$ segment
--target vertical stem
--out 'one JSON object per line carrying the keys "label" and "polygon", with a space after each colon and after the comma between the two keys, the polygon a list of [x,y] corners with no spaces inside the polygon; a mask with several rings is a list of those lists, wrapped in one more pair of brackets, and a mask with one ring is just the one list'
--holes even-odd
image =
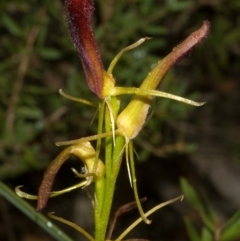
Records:
{"label": "vertical stem", "polygon": [[[97,234],[100,226],[99,225],[99,224],[101,220],[101,214],[103,206],[104,197],[105,193],[105,178],[103,177],[99,178],[101,179],[95,180],[95,184],[94,211],[95,231],[96,235]],[[105,108],[105,103],[103,102],[102,101],[99,105],[99,109],[98,128],[98,134],[101,134],[103,131],[104,116]],[[99,160],[99,155],[101,147],[101,139],[100,137],[97,141],[96,150],[96,160],[93,169],[93,171],[96,170],[97,164],[98,158]]]}
{"label": "vertical stem", "polygon": [[[105,179],[106,178],[102,177],[100,179],[95,181],[95,190],[96,196],[94,202],[94,211],[95,231],[96,235],[98,233],[100,228],[101,228],[100,221],[101,223],[101,215],[102,209],[104,205],[103,204],[105,193]],[[97,237],[96,240],[98,240]]]}
{"label": "vertical stem", "polygon": [[[106,171],[105,188],[102,187],[102,184],[99,183],[99,187],[96,183],[96,193],[100,192],[104,190],[104,195],[102,205],[101,213],[96,215],[95,224],[95,239],[98,241],[104,241],[105,239],[107,229],[111,210],[114,193],[116,180],[118,175],[122,160],[123,153],[125,144],[125,138],[121,136],[116,136],[115,142],[112,137],[107,137],[105,144],[105,165]],[[115,97],[110,100],[111,107],[111,111],[106,106],[105,111],[105,131],[112,131],[112,125],[110,116],[111,114],[116,118],[119,108],[119,103]]]}
{"label": "vertical stem", "polygon": [[[105,179],[104,177],[99,178],[101,179],[95,180],[95,191],[96,195],[94,198],[94,212],[95,228],[101,217],[101,212],[103,204],[103,199],[105,190],[105,186],[104,183]],[[98,129],[98,134],[101,134],[103,131],[104,116],[105,106],[104,102],[100,102],[99,106],[99,110]],[[91,172],[95,173],[97,166],[98,163],[101,146],[101,138],[100,138],[98,139],[97,140],[96,149],[96,153],[95,162]]]}
{"label": "vertical stem", "polygon": [[112,205],[113,198],[115,187],[117,177],[120,169],[125,143],[125,138],[121,136],[117,136],[116,139],[116,143],[113,152],[112,163],[114,164],[111,173],[109,173],[106,177],[105,188],[105,192],[102,211],[100,229],[101,235],[100,233],[101,237],[100,240],[96,232],[96,239],[97,241],[101,241],[105,240],[106,230],[107,232],[108,223]]}

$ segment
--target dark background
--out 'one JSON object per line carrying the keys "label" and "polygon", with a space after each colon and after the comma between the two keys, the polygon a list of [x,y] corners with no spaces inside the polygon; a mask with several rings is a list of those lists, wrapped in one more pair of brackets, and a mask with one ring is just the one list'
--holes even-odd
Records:
{"label": "dark background", "polygon": [[[118,63],[113,73],[119,86],[138,86],[150,70],[152,65],[167,54],[190,33],[199,28],[204,20],[209,20],[211,24],[211,31],[208,38],[190,54],[174,66],[165,78],[160,90],[208,103],[199,108],[163,99],[154,99],[151,118],[134,143],[140,159],[136,164],[139,192],[141,196],[148,196],[148,201],[143,205],[146,211],[155,205],[181,194],[179,178],[185,176],[200,195],[204,192],[223,224],[240,207],[240,126],[240,110],[238,105],[240,100],[240,16],[240,2],[235,0],[189,1],[163,0],[110,0],[102,1],[98,0],[94,2],[96,7],[94,23],[95,31],[105,68],[121,49],[145,36],[154,37],[141,46],[125,54]],[[26,1],[22,0],[14,1],[2,0],[0,8],[1,19],[0,24],[0,133],[0,179],[11,188],[24,184],[24,191],[36,194],[45,168],[61,149],[55,146],[53,142],[71,139],[94,134],[96,130],[96,122],[89,126],[94,114],[94,110],[81,104],[66,100],[58,94],[58,89],[62,89],[68,94],[93,101],[97,104],[97,99],[88,89],[79,59],[69,37],[63,13],[63,1],[58,0]],[[149,226],[142,224],[133,231],[131,236],[157,240],[189,240],[184,227],[183,217],[188,216],[201,228],[201,220],[186,201],[163,209],[152,216],[153,223]],[[4,199],[0,197],[0,239],[12,241],[19,240],[54,240],[49,236]],[[48,207],[43,212],[55,211],[60,215],[92,230],[92,214],[87,196],[82,189],[50,200]],[[126,203],[134,200],[125,168],[124,162],[116,189],[114,209]],[[54,188],[57,190],[77,182],[70,170],[72,166],[79,168],[79,163],[73,160],[65,164],[57,177]],[[121,216],[117,227],[123,228],[138,216],[137,210]],[[63,229],[78,241],[84,238],[62,224]],[[129,97],[122,97],[123,104],[127,101]]]}

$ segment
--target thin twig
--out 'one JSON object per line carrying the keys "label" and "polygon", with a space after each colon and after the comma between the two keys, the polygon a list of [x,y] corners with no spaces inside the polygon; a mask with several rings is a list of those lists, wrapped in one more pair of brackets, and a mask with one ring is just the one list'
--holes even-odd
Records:
{"label": "thin twig", "polygon": [[[9,102],[6,114],[6,135],[9,136],[13,136],[13,128],[16,115],[16,107],[19,97],[19,93],[20,93],[24,83],[25,76],[27,72],[34,44],[38,35],[40,30],[40,26],[38,25],[34,25],[36,26],[33,26],[28,35],[27,39],[26,48],[24,53],[21,59],[22,59],[19,65],[19,66],[16,79]],[[42,18],[45,14],[45,9],[41,8],[38,13],[39,17]]]}

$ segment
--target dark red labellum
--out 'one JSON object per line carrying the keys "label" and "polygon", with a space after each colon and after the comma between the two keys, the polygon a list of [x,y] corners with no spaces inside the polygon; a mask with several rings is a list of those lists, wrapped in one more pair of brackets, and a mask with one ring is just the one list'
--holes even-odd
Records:
{"label": "dark red labellum", "polygon": [[92,0],[65,0],[65,10],[69,32],[74,45],[77,50],[81,60],[85,73],[89,87],[99,98],[102,98],[103,82],[103,66],[96,41],[94,35],[92,25],[92,21],[94,9],[93,5]]}

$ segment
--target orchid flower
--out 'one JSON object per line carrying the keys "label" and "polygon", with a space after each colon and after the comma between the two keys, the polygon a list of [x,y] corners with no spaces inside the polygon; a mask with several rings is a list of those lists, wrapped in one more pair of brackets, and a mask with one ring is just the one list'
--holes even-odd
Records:
{"label": "orchid flower", "polygon": [[[204,21],[202,27],[191,34],[182,42],[177,46],[151,70],[143,81],[139,88],[130,87],[130,88],[116,86],[115,78],[112,73],[115,65],[119,59],[125,52],[137,47],[151,38],[146,37],[139,40],[133,44],[121,50],[113,60],[106,71],[104,69],[97,44],[93,33],[92,22],[94,8],[92,0],[65,0],[65,12],[70,36],[81,60],[89,88],[100,99],[99,110],[99,116],[98,133],[95,135],[74,140],[55,143],[59,146],[68,145],[70,146],[61,152],[51,163],[45,172],[44,177],[39,189],[38,197],[23,193],[18,186],[15,191],[22,197],[33,199],[38,199],[38,203],[37,210],[40,211],[47,203],[49,196],[55,196],[71,190],[78,187],[85,187],[94,182],[95,184],[95,197],[93,197],[95,225],[95,239],[80,228],[70,222],[51,214],[52,218],[65,223],[75,228],[90,240],[104,241],[106,237],[107,229],[116,181],[122,161],[124,152],[125,152],[130,181],[133,188],[136,205],[141,216],[139,220],[149,224],[152,222],[147,218],[153,211],[145,213],[142,208],[140,200],[138,196],[134,163],[134,156],[133,139],[136,138],[146,122],[149,110],[153,97],[162,97],[171,99],[195,106],[202,106],[205,102],[197,102],[157,90],[160,83],[163,79],[165,75],[174,64],[188,54],[196,46],[206,38],[210,29],[210,25],[208,21]],[[59,169],[62,165],[72,154],[78,157],[84,163],[86,170],[84,174],[80,174],[75,170],[73,170],[76,175],[85,180],[74,186],[51,194],[51,190],[54,179]],[[124,109],[120,111],[120,102],[119,95],[135,95],[129,103]],[[96,107],[97,105],[81,99],[67,95],[60,89],[60,94],[69,99],[87,104]],[[105,138],[105,161],[103,162],[99,159],[102,138]],[[157,206],[154,211],[174,201],[182,199],[181,196]],[[119,241],[136,225],[134,224],[115,240]],[[97,139],[96,150],[89,142]]]}
{"label": "orchid flower", "polygon": [[[96,42],[92,37],[92,28],[88,18],[81,17],[81,14],[85,14],[85,12],[79,13],[81,11],[73,10],[71,9],[80,9],[86,6],[86,4],[92,2],[88,0],[81,1],[73,0],[68,0],[66,3],[66,9],[71,37],[74,44],[79,53],[83,66],[90,65],[92,66],[87,69],[93,72],[89,75],[84,66],[84,68],[88,84],[93,92],[100,98],[106,100],[110,112],[112,131],[107,133],[98,133],[98,135],[59,143],[56,145],[61,145],[72,144],[88,140],[88,141],[99,138],[105,137],[112,134],[114,139],[114,135],[120,135],[125,138],[126,148],[126,158],[130,179],[135,179],[135,175],[131,175],[128,161],[134,158],[130,158],[133,148],[128,148],[132,145],[130,141],[136,137],[145,124],[151,102],[154,96],[168,98],[183,102],[191,105],[200,106],[204,104],[204,102],[200,102],[200,103],[167,93],[156,90],[167,72],[175,63],[189,53],[193,48],[204,40],[208,34],[210,26],[209,21],[204,21],[201,28],[194,32],[168,54],[163,60],[159,61],[157,65],[148,74],[139,88],[127,88],[115,86],[115,80],[112,74],[113,68],[123,53],[138,46],[150,38],[143,38],[134,44],[129,46],[121,51],[114,59],[111,63],[107,71],[102,70],[102,63],[99,59],[99,51],[97,47]],[[114,118],[111,107],[108,101],[112,97],[125,94],[135,94],[134,98],[130,102],[124,110]],[[95,87],[100,85],[103,87],[93,90],[92,85],[92,79],[88,76],[102,76],[103,79],[95,78]],[[147,224],[151,222],[144,218],[142,209],[139,202],[138,207],[141,215]],[[136,200],[139,200],[134,180],[133,184]],[[89,25],[86,36],[82,30],[81,23],[85,30],[88,23]],[[88,17],[92,17],[92,6],[90,6],[91,12]],[[86,48],[84,49],[84,46],[92,46],[92,48]],[[95,63],[99,64],[97,68]],[[76,29],[78,29],[78,36]],[[81,52],[84,50],[84,54]]]}

